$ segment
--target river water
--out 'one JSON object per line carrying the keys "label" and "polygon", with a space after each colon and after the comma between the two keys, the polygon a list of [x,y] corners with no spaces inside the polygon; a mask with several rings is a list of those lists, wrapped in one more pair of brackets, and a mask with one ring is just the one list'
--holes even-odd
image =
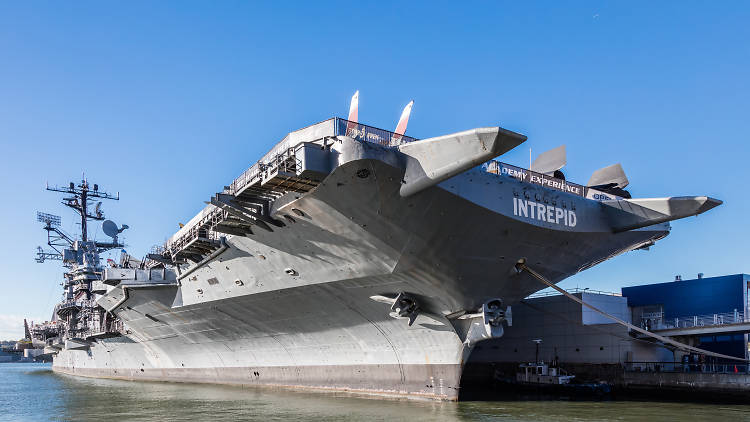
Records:
{"label": "river water", "polygon": [[269,421],[294,420],[317,421],[539,421],[682,421],[709,420],[714,422],[750,420],[750,406],[624,401],[517,401],[513,400],[451,403],[366,398],[334,393],[314,393],[272,389],[194,384],[185,384],[92,379],[67,376],[53,373],[49,364],[0,364],[0,421],[120,421],[164,421],[229,421],[248,420]]}

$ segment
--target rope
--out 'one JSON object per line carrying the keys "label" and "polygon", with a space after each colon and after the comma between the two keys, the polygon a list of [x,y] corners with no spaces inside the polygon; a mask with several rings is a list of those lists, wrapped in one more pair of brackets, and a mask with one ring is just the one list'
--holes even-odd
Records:
{"label": "rope", "polygon": [[544,284],[550,287],[574,301],[632,330],[644,335],[655,339],[681,350],[702,354],[709,356],[743,362],[748,362],[745,359],[713,352],[684,344],[663,336],[656,334],[634,325],[601,310],[585,302],[581,299],[571,294],[549,281],[541,275],[527,266],[524,262],[519,262],[515,267],[520,271],[525,271]]}

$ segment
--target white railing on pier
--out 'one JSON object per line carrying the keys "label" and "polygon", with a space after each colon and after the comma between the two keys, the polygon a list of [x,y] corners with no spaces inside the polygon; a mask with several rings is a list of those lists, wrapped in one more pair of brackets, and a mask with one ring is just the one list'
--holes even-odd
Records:
{"label": "white railing on pier", "polygon": [[747,375],[750,371],[750,365],[733,362],[732,363],[700,362],[671,362],[655,361],[653,362],[624,362],[623,367],[626,372],[638,372],[655,373],[666,372],[671,373],[675,372],[690,373],[709,373],[728,374]]}
{"label": "white railing on pier", "polygon": [[[580,288],[576,287],[576,288],[565,290],[569,293],[574,294],[586,293],[602,295],[611,296],[622,297],[621,293],[604,291],[597,290],[586,288]],[[526,297],[526,299],[530,299],[544,297],[557,296],[561,296],[561,293],[551,290],[547,289],[542,291],[537,292]]]}
{"label": "white railing on pier", "polygon": [[729,312],[668,318],[661,318],[654,320],[654,318],[642,318],[642,325],[649,323],[648,329],[653,330],[658,330],[684,328],[696,328],[710,326],[716,326],[741,323],[750,322],[750,318],[745,314],[736,310]]}

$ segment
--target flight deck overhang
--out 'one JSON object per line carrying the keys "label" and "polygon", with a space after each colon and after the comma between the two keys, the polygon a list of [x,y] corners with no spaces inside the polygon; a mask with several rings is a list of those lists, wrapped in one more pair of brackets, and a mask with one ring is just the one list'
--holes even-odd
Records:
{"label": "flight deck overhang", "polygon": [[165,243],[166,259],[176,263],[188,261],[199,262],[212,251],[195,250],[192,246],[199,240],[201,248],[207,242],[219,242],[221,235],[249,235],[257,228],[270,231],[285,224],[271,213],[274,201],[289,193],[304,194],[316,187],[341,161],[342,157],[337,145],[344,139],[401,151],[411,164],[407,163],[403,194],[410,195],[506,152],[526,140],[525,136],[498,127],[476,129],[419,141],[414,138],[339,118],[333,118],[290,133],[264,156],[209,201],[206,207]]}

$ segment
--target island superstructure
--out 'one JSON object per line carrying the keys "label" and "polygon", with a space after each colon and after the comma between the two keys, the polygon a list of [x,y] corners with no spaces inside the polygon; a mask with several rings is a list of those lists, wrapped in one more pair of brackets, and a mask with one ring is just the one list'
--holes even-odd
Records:
{"label": "island superstructure", "polygon": [[[482,340],[502,336],[503,326],[512,323],[512,304],[546,287],[517,267],[521,261],[555,283],[623,252],[647,248],[669,233],[669,221],[704,212],[722,203],[706,196],[635,199],[625,190],[627,179],[618,164],[596,172],[586,186],[564,181],[560,149],[538,157],[531,171],[492,160],[527,140],[523,135],[498,127],[486,127],[420,140],[404,136],[405,122],[397,134],[358,123],[355,104],[349,119],[333,118],[290,133],[244,173],[206,200],[207,205],[161,247],[139,262],[127,256],[118,263],[100,264],[98,253],[119,245],[116,236],[122,229],[111,223],[107,231],[114,239],[101,244],[90,240],[72,240],[63,252],[73,293],[55,311],[69,328],[47,343],[57,372],[94,377],[296,387],[451,400],[459,399],[462,368],[473,347]],[[93,315],[83,330],[79,319],[60,312],[71,305],[79,315]]]}

